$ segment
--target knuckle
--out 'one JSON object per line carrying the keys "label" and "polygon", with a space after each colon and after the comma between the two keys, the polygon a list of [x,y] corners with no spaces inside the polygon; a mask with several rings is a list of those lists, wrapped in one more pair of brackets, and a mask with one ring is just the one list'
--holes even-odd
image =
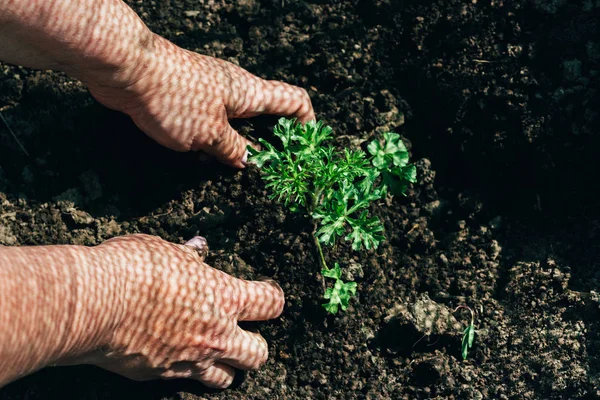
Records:
{"label": "knuckle", "polygon": [[305,100],[310,100],[310,97],[306,89],[302,88],[300,88],[300,96]]}
{"label": "knuckle", "polygon": [[219,146],[223,144],[226,140],[226,136],[228,129],[228,124],[220,121],[212,124],[211,129],[213,133],[209,136],[207,141],[208,145],[213,146]]}
{"label": "knuckle", "polygon": [[262,367],[267,361],[269,356],[269,352],[268,347],[265,342],[264,350],[262,353],[261,357],[259,359],[259,367]]}
{"label": "knuckle", "polygon": [[266,364],[269,355],[268,348],[265,346],[264,350],[260,351],[255,360],[255,362],[253,366],[252,364],[252,369],[259,369]]}

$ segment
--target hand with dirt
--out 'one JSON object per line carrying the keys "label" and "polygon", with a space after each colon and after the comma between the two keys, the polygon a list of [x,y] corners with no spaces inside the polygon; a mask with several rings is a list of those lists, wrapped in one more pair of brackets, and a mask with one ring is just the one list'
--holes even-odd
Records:
{"label": "hand with dirt", "polygon": [[243,330],[236,324],[240,320],[264,320],[278,317],[284,307],[283,291],[272,281],[255,282],[236,279],[203,263],[207,248],[206,241],[199,236],[182,245],[173,244],[156,237],[144,235],[130,235],[109,240],[96,247],[68,246],[21,247],[0,248],[0,386],[47,365],[94,364],[136,380],[159,378],[194,378],[211,387],[224,388],[232,383],[235,368],[256,369],[266,361],[268,353],[266,342],[260,335]]}
{"label": "hand with dirt", "polygon": [[36,68],[61,70],[83,81],[88,87],[92,95],[107,107],[127,113],[142,130],[162,145],[178,151],[202,150],[215,156],[227,164],[241,168],[245,167],[246,148],[249,142],[240,136],[229,124],[228,119],[254,116],[263,113],[296,117],[304,123],[315,118],[310,99],[305,90],[285,83],[260,79],[234,64],[185,50],[152,33],[135,13],[122,0],[0,0],[0,61]]}

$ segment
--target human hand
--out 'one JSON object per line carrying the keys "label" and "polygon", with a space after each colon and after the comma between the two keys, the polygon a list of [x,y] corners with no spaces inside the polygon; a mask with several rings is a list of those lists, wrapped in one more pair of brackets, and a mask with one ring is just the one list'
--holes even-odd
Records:
{"label": "human hand", "polygon": [[208,248],[204,238],[196,237],[183,245],[169,243],[157,237],[145,235],[132,235],[111,239],[91,249],[94,262],[106,269],[114,286],[119,288],[117,319],[106,343],[101,343],[99,350],[68,360],[64,360],[63,364],[93,364],[136,380],[145,380],[159,378],[190,378],[198,380],[210,387],[225,388],[233,382],[234,369],[258,369],[268,358],[267,342],[258,334],[243,330],[236,323],[241,320],[254,321],[275,318],[281,314],[284,304],[284,296],[280,287],[272,281],[244,281],[210,267],[203,262]]}
{"label": "human hand", "polygon": [[228,119],[249,117],[261,114],[273,114],[297,118],[303,123],[316,118],[309,96],[305,90],[282,82],[264,80],[229,62],[185,50],[154,34],[153,39],[147,51],[142,52],[141,59],[123,67],[131,70],[119,74],[128,77],[129,83],[112,86],[104,79],[101,84],[92,81],[86,82],[93,96],[107,107],[129,114],[140,129],[162,145],[177,151],[205,151],[229,165],[240,168],[245,166],[249,141],[242,137],[230,126]]}

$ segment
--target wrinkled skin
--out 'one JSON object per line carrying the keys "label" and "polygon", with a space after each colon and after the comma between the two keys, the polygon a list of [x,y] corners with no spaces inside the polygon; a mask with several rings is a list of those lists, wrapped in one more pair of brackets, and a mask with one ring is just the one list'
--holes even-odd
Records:
{"label": "wrinkled skin", "polygon": [[[70,246],[53,246],[0,248],[0,305],[0,323],[12,329],[0,331],[0,385],[48,364],[93,364],[136,380],[163,378],[190,378],[198,380],[210,387],[225,388],[231,384],[235,374],[234,369],[257,369],[268,359],[267,342],[258,334],[242,330],[236,322],[264,320],[278,317],[283,310],[284,298],[281,288],[272,281],[247,281],[235,278],[203,263],[208,249],[205,238],[195,237],[184,245],[172,244],[154,236],[137,234],[111,239],[96,247]],[[27,305],[38,302],[37,308],[30,310]]]}
{"label": "wrinkled skin", "polygon": [[244,168],[246,159],[246,147],[251,143],[238,134],[227,121],[231,118],[250,117],[265,113],[296,117],[304,123],[315,118],[310,99],[305,90],[282,82],[264,80],[229,62],[184,50],[155,35],[153,46],[156,50],[144,55],[145,68],[139,72],[140,78],[125,89],[92,84],[88,85],[93,96],[106,106],[129,114],[140,128],[162,145],[177,151],[193,151],[202,150],[235,167]]}
{"label": "wrinkled skin", "polygon": [[244,369],[257,369],[267,360],[268,352],[266,341],[258,334],[242,330],[237,324],[237,320],[265,320],[279,316],[283,309],[284,299],[282,290],[273,281],[251,282],[234,278],[205,264],[202,259],[207,250],[206,241],[200,237],[194,238],[184,246],[172,244],[155,237],[143,235],[132,235],[107,241],[96,250],[115,263],[117,271],[127,275],[128,281],[123,314],[111,340],[102,351],[91,355],[88,361],[133,379],[142,380],[157,378],[195,378],[209,386],[222,388],[230,385],[235,374],[233,367]]}

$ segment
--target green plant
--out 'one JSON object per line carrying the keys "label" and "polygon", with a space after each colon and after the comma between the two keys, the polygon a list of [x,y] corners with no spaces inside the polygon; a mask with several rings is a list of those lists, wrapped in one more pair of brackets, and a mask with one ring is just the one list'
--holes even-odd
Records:
{"label": "green plant", "polygon": [[468,350],[473,346],[475,334],[475,328],[474,324],[475,316],[474,311],[470,307],[464,306],[459,306],[452,312],[456,312],[460,309],[465,309],[469,311],[471,316],[470,324],[464,329],[463,336],[461,344],[463,360],[466,360],[468,355]]}
{"label": "green plant", "polygon": [[306,213],[313,221],[312,236],[319,255],[323,277],[336,279],[334,287],[325,290],[325,298],[330,301],[322,305],[328,312],[336,314],[339,305],[345,311],[351,296],[356,293],[356,282],[343,283],[341,270],[337,262],[334,269],[328,269],[321,244],[332,246],[342,239],[350,242],[353,250],[376,249],[383,239],[383,226],[380,220],[370,214],[370,204],[385,197],[388,191],[392,194],[404,194],[409,184],[416,182],[416,167],[409,164],[409,153],[397,133],[383,133],[383,141],[375,140],[367,145],[368,154],[361,149],[351,150],[339,150],[325,142],[332,139],[332,129],[321,122],[311,121],[304,125],[281,117],[273,132],[282,141],[282,150],[278,149],[263,139],[258,140],[264,148],[260,151],[249,147],[250,156],[249,161],[260,168],[267,186],[272,192],[270,197],[281,201],[294,211]]}
{"label": "green plant", "polygon": [[352,282],[344,283],[341,279],[341,269],[338,263],[335,263],[334,269],[322,269],[321,273],[326,278],[336,279],[333,288],[327,288],[324,295],[324,298],[329,300],[329,303],[323,304],[323,307],[329,312],[333,314],[337,313],[339,305],[344,312],[348,307],[350,298],[356,293],[357,287],[356,282]]}

